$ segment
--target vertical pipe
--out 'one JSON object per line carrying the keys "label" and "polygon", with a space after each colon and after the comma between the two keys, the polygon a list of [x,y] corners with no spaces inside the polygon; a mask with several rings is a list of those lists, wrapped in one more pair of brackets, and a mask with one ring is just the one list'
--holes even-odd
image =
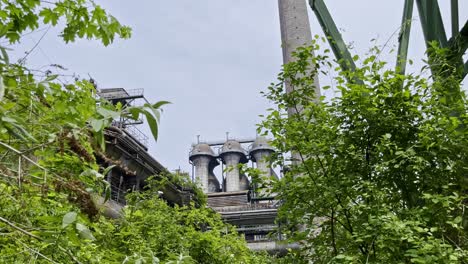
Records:
{"label": "vertical pipe", "polygon": [[225,192],[226,192],[226,185],[225,183],[226,181],[224,169],[224,164],[225,163],[221,162],[221,170],[222,186],[222,191]]}

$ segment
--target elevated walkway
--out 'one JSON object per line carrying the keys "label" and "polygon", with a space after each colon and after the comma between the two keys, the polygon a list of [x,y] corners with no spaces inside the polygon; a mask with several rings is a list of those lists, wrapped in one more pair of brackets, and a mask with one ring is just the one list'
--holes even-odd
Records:
{"label": "elevated walkway", "polygon": [[[105,153],[96,153],[96,161],[103,167],[114,166],[106,177],[111,186],[111,200],[121,205],[125,205],[125,194],[128,192],[144,190],[147,184],[146,181],[149,177],[154,176],[160,180],[169,175],[168,170],[148,153],[148,137],[141,132],[135,125],[143,123],[142,119],[135,120],[123,117],[113,120],[112,125],[104,131],[106,148]],[[115,105],[120,104],[124,107],[129,106],[141,105],[143,103],[148,103],[143,94],[143,89],[135,89],[129,90],[122,88],[107,88],[98,90],[97,95],[102,99],[106,100]],[[171,204],[185,205],[189,203],[194,195],[193,190],[188,189],[173,183],[168,182],[163,188],[160,196]]]}

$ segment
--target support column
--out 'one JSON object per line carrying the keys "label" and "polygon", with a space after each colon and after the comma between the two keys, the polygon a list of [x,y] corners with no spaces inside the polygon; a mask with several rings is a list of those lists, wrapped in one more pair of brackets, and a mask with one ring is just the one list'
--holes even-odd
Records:
{"label": "support column", "polygon": [[225,155],[223,158],[227,168],[226,177],[226,190],[227,192],[238,191],[240,190],[240,178],[238,166],[240,160],[240,156],[236,153],[232,153]]}
{"label": "support column", "polygon": [[208,185],[209,166],[208,168],[211,158],[208,156],[198,156],[192,160],[195,167],[195,177],[200,181],[202,189],[204,193],[207,193],[209,188],[208,189],[209,183]]}

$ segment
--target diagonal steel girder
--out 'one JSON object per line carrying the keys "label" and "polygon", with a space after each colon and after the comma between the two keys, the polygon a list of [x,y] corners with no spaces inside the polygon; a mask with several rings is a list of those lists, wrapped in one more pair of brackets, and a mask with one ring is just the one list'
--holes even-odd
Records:
{"label": "diagonal steel girder", "polygon": [[334,54],[343,70],[350,70],[354,71],[356,67],[354,62],[348,49],[328,9],[323,0],[309,0],[309,4],[316,16],[324,32]]}
{"label": "diagonal steel girder", "polygon": [[[458,0],[451,0],[451,19],[452,37],[448,40],[437,0],[416,0],[417,7],[427,49],[430,48],[431,42],[436,41],[439,46],[450,50],[450,59],[460,67],[462,74],[462,81],[468,72],[468,61],[463,63],[463,56],[467,49],[468,45],[468,20],[463,28],[459,31],[459,27]],[[355,70],[356,67],[351,55],[324,1],[325,0],[308,0],[309,4],[317,18],[325,34],[333,52],[340,65],[343,70]],[[414,0],[405,0],[402,19],[401,28],[399,36],[399,42],[397,62],[396,68],[401,74],[405,73],[413,10]]]}
{"label": "diagonal steel girder", "polygon": [[414,0],[405,0],[403,14],[400,31],[398,39],[399,43],[397,57],[396,70],[401,74],[405,74],[407,58],[409,42],[412,20]]}
{"label": "diagonal steel girder", "polygon": [[424,37],[426,41],[426,46],[427,44],[429,48],[429,43],[433,41],[437,41],[440,47],[447,47],[447,39],[440,11],[439,5],[437,0],[416,0],[418,10],[421,24],[422,26]]}
{"label": "diagonal steel girder", "polygon": [[461,80],[465,77],[468,71],[464,65],[463,60],[463,56],[468,46],[468,20],[459,33],[459,27],[458,0],[451,0],[451,21],[452,37],[448,41],[446,34],[441,15],[440,9],[438,4],[438,0],[416,0],[418,10],[425,40],[427,49],[430,49],[431,43],[435,41],[439,47],[448,49],[449,50],[447,58],[455,64],[459,68]]}

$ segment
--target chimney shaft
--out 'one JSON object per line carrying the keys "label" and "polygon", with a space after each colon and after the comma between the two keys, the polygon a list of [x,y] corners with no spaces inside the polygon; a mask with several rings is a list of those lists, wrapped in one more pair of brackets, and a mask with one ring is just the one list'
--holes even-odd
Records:
{"label": "chimney shaft", "polygon": [[[278,0],[281,34],[283,57],[283,63],[286,64],[293,61],[292,52],[296,50],[298,47],[311,45],[312,42],[312,38],[310,26],[307,9],[307,5],[305,0]],[[315,94],[316,98],[320,98],[320,90],[318,80],[318,78],[315,78]],[[294,88],[286,82],[286,93],[290,93]],[[296,110],[290,109],[288,111],[289,115],[294,114]]]}

